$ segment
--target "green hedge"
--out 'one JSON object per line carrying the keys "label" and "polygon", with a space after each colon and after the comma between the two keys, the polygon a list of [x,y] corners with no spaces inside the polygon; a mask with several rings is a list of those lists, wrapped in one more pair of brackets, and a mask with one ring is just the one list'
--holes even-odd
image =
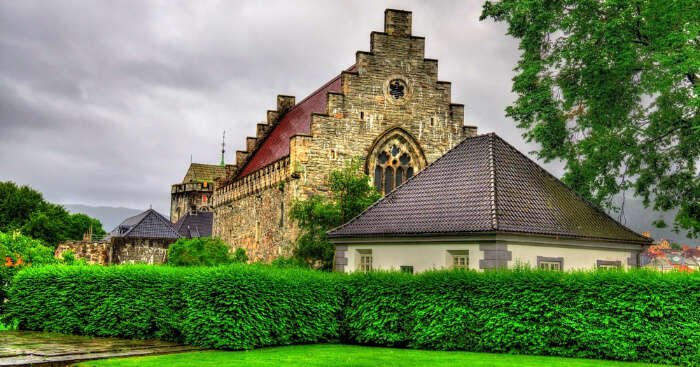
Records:
{"label": "green hedge", "polygon": [[349,276],[345,320],[351,339],[367,344],[405,346],[424,349],[453,350],[544,355],[682,364],[700,364],[700,274],[607,271],[570,273],[539,271],[452,272],[440,271],[414,276],[398,273],[356,274]]}
{"label": "green hedge", "polygon": [[214,268],[180,268],[145,266],[87,267],[47,267],[24,270],[17,275],[10,293],[9,314],[24,329],[57,331],[78,334],[176,340],[203,347],[222,349],[248,349],[263,346],[329,341],[415,348],[547,355],[695,365],[700,361],[700,274],[607,271],[570,273],[538,271],[494,271],[481,273],[466,271],[438,271],[415,275],[402,273],[330,274],[298,269],[278,269],[266,266],[234,265]]}
{"label": "green hedge", "polygon": [[249,349],[261,346],[319,342],[338,339],[341,304],[340,288],[332,276],[307,270],[283,270],[260,266],[234,265],[223,267],[180,268],[163,266],[131,265],[107,267],[89,266],[52,266],[29,268],[20,272],[15,278],[11,289],[6,319],[19,322],[19,329],[42,330],[74,334],[131,338],[154,338],[179,341],[198,346],[221,349]]}

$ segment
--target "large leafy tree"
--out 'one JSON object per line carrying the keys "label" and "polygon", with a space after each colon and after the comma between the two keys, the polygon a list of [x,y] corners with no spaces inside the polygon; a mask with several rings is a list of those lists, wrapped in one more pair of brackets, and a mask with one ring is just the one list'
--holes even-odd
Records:
{"label": "large leafy tree", "polygon": [[688,237],[697,237],[700,232],[700,181],[698,171],[700,151],[700,3],[696,0],[503,0],[484,3],[481,19],[491,19],[508,23],[508,34],[518,39],[522,53],[517,65],[513,88],[519,97],[505,112],[523,128],[525,139],[541,144],[538,157],[545,160],[562,159],[566,162],[565,182],[581,194],[603,208],[615,210],[613,196],[630,191],[643,198],[645,205],[661,211],[678,210],[674,223],[674,230],[687,230]]}
{"label": "large leafy tree", "polygon": [[84,233],[92,228],[93,234],[99,236],[106,234],[100,221],[83,214],[69,214],[62,206],[46,202],[41,194],[27,186],[17,186],[14,182],[0,182],[0,230],[9,233],[18,230],[31,237],[42,241],[51,246],[56,246],[59,242],[67,240],[81,240]]}
{"label": "large leafy tree", "polygon": [[333,245],[326,239],[325,232],[348,221],[360,213],[381,197],[370,183],[369,177],[362,172],[362,159],[356,158],[347,163],[343,169],[330,172],[329,181],[330,197],[318,195],[313,196],[308,199],[295,201],[290,211],[290,216],[298,225],[300,229],[300,234],[297,239],[294,254],[296,258],[312,265],[319,264],[321,269],[331,270],[333,259]]}

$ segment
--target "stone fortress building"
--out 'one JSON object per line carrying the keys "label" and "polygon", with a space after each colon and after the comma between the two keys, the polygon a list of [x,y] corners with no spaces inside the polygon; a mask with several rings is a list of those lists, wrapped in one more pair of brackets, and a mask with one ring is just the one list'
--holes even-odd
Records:
{"label": "stone fortress building", "polygon": [[214,193],[214,187],[216,180],[225,177],[227,169],[231,169],[231,166],[221,165],[213,165],[197,163],[191,163],[189,168],[181,183],[171,185],[171,199],[170,222],[176,223],[187,214],[194,214],[212,211],[212,197]]}
{"label": "stone fortress building", "polygon": [[412,12],[387,9],[385,13],[384,31],[370,33],[370,51],[357,51],[354,64],[299,102],[292,96],[278,95],[276,110],[267,111],[267,122],[257,125],[256,137],[246,137],[246,150],[236,152],[236,164],[228,167],[213,189],[210,184],[196,186],[201,178],[186,180],[172,188],[173,198],[171,221],[175,221],[188,210],[202,210],[204,204],[214,212],[213,236],[219,237],[231,246],[245,248],[251,260],[269,261],[281,255],[290,255],[297,230],[287,215],[294,199],[327,193],[329,173],[354,157],[362,157],[366,172],[379,192],[386,193],[420,171],[467,137],[476,135],[476,127],[464,125],[464,105],[451,103],[451,82],[438,81],[438,60],[425,58],[425,38],[411,35]]}

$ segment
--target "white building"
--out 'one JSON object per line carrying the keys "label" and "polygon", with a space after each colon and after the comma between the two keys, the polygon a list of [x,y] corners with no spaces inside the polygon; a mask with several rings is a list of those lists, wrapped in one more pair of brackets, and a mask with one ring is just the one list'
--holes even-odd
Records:
{"label": "white building", "polygon": [[559,270],[566,270],[637,266],[639,254],[643,246],[651,243],[651,239],[642,236],[625,227],[575,193],[560,181],[494,133],[467,139],[349,222],[328,232],[328,237],[336,245],[335,270],[346,272],[374,269],[416,272],[451,267],[474,269],[489,269],[522,265]]}

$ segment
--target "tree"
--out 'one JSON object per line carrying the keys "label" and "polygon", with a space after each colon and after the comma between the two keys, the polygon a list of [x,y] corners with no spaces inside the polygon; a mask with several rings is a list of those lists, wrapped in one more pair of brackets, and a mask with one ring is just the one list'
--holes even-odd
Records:
{"label": "tree", "polygon": [[42,241],[46,244],[54,247],[61,241],[82,239],[85,232],[92,230],[93,236],[102,236],[106,234],[100,221],[83,214],[69,214],[62,206],[46,202],[40,193],[26,186],[19,187],[12,182],[0,182],[0,231],[11,232],[18,230],[31,237]]}
{"label": "tree", "polygon": [[662,211],[679,209],[674,221],[674,231],[687,230],[687,237],[697,237],[700,232],[700,177],[697,167],[700,156],[700,7],[696,0],[503,0],[484,3],[481,19],[491,18],[508,24],[508,34],[518,39],[522,52],[513,81],[513,90],[519,97],[506,110],[506,115],[513,118],[524,131],[525,140],[540,143],[538,157],[543,160],[562,159],[567,163],[563,181],[589,200],[605,209],[617,210],[612,197],[630,191],[643,198],[644,205]]}
{"label": "tree", "polygon": [[[227,264],[234,262],[239,262],[248,260],[244,249],[237,249],[233,257],[229,252],[229,247],[224,242],[217,238],[216,239],[204,237],[202,238],[193,238],[189,239],[181,238],[169,247],[167,254],[167,260],[168,264],[176,266],[213,266]],[[238,251],[243,250],[243,252]]]}
{"label": "tree", "polygon": [[300,234],[296,241],[294,254],[296,258],[312,264],[320,262],[320,267],[325,270],[330,270],[333,262],[333,247],[326,237],[325,232],[348,221],[356,216],[381,197],[369,183],[371,178],[362,172],[362,159],[354,158],[341,170],[331,172],[329,179],[330,198],[316,194],[305,200],[298,200],[294,202],[290,211],[290,218],[296,221],[300,229]]}

